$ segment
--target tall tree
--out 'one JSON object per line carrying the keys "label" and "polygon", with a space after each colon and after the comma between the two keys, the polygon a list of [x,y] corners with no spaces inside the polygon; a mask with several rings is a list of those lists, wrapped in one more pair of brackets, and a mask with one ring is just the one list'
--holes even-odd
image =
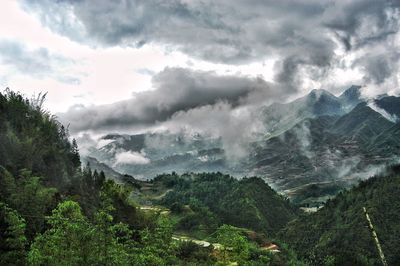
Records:
{"label": "tall tree", "polygon": [[25,263],[26,254],[25,247],[27,243],[27,240],[25,236],[25,226],[26,228],[25,220],[14,210],[10,208],[4,203],[0,201],[0,265],[24,265]]}

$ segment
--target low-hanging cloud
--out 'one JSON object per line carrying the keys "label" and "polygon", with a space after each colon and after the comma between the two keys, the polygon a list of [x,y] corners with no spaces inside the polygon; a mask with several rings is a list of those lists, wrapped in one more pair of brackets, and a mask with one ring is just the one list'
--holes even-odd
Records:
{"label": "low-hanging cloud", "polygon": [[240,142],[240,136],[250,139],[260,128],[255,117],[257,105],[287,98],[292,94],[322,87],[328,83],[333,88],[342,86],[342,73],[360,73],[357,81],[361,80],[369,95],[391,90],[399,90],[400,48],[400,2],[393,0],[330,0],[326,1],[314,0],[283,1],[265,0],[222,0],[218,1],[204,0],[175,0],[169,1],[147,0],[98,0],[95,5],[89,0],[65,0],[61,1],[41,0],[19,0],[26,11],[37,14],[43,24],[55,32],[78,42],[94,47],[131,47],[140,48],[145,45],[159,45],[167,51],[181,51],[195,61],[199,59],[213,63],[239,65],[270,60],[274,63],[271,83],[259,78],[236,75],[219,75],[215,73],[179,68],[168,68],[157,74],[141,69],[137,73],[154,75],[152,80],[153,90],[137,93],[130,99],[112,104],[100,106],[76,106],[60,116],[62,121],[70,124],[71,132],[92,131],[120,131],[124,129],[147,129],[159,126],[175,129],[187,126],[200,131],[207,131],[218,136],[222,136],[226,146],[236,150],[231,154],[242,154],[248,144]]}
{"label": "low-hanging cloud", "polygon": [[154,90],[137,93],[130,99],[106,105],[86,107],[78,106],[73,107],[67,112],[58,115],[61,121],[70,125],[70,129],[73,134],[82,131],[108,131],[154,125],[169,120],[175,113],[184,112],[204,106],[212,106],[222,101],[232,107],[250,104],[250,102],[275,100],[289,93],[286,89],[274,86],[260,78],[253,78],[244,76],[220,75],[213,72],[196,71],[180,68],[167,68],[154,76],[152,81]]}
{"label": "low-hanging cloud", "polygon": [[249,150],[249,146],[252,141],[257,139],[259,133],[265,132],[265,129],[256,107],[252,106],[243,106],[234,108],[229,103],[223,102],[216,103],[218,104],[204,106],[194,109],[179,112],[173,115],[171,119],[164,123],[164,126],[173,132],[178,132],[183,128],[216,138],[220,138],[222,143],[225,154],[231,162],[243,158],[248,155]]}
{"label": "low-hanging cloud", "polygon": [[121,151],[115,155],[115,161],[114,166],[128,164],[137,164],[141,165],[142,164],[146,164],[150,163],[150,160],[143,154],[138,152],[130,151]]}

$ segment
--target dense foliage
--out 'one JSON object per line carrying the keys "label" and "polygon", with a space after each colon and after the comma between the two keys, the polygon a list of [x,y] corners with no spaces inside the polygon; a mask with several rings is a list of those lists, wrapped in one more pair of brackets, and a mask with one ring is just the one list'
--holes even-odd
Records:
{"label": "dense foliage", "polygon": [[80,165],[78,149],[75,141],[70,142],[68,138],[68,130],[57,121],[54,116],[43,110],[42,107],[45,95],[41,95],[31,100],[26,99],[21,95],[6,89],[4,94],[0,94],[0,164],[16,176],[21,169],[29,169],[33,175],[40,175],[44,183],[56,187],[60,187],[66,184],[75,173]]}
{"label": "dense foliage", "polygon": [[[188,174],[180,176],[174,173],[169,175],[162,175],[155,178],[154,182],[163,182],[171,191],[161,200],[161,204],[165,205],[175,212],[185,212],[185,207],[188,215],[182,220],[180,224],[184,229],[191,230],[203,226],[212,228],[218,225],[227,224],[248,228],[272,236],[288,222],[296,217],[296,210],[284,197],[278,194],[272,189],[261,179],[255,177],[238,180],[230,176],[219,173]],[[188,213],[187,208],[194,211]]]}
{"label": "dense foliage", "polygon": [[[219,173],[188,174],[178,175],[174,173],[161,175],[149,182],[142,182],[132,179],[129,184],[119,184],[107,179],[105,174],[91,169],[89,165],[82,167],[76,142],[70,139],[67,129],[41,107],[44,96],[29,101],[19,94],[6,90],[0,97],[0,265],[231,265],[305,265],[297,259],[296,254],[284,244],[278,241],[280,252],[273,255],[267,248],[272,237],[283,240],[311,265],[380,265],[379,256],[363,210],[366,207],[376,230],[389,265],[400,265],[399,249],[400,237],[400,204],[398,198],[400,191],[400,166],[392,167],[385,176],[377,176],[365,181],[349,191],[342,192],[316,213],[300,215],[287,199],[278,194],[257,177],[238,179]],[[156,183],[165,189],[165,193],[157,197],[156,202],[168,207],[172,213],[165,215],[157,211],[145,212],[132,200],[133,190],[140,191],[142,184],[154,189]],[[194,242],[180,240],[175,233],[202,232],[213,245],[205,247]]]}
{"label": "dense foliage", "polygon": [[[78,148],[74,140],[70,141],[68,131],[52,116],[41,108],[44,96],[29,101],[19,94],[6,89],[4,94],[0,94],[0,265],[214,265],[227,265],[235,262],[241,265],[285,265],[285,257],[273,256],[270,252],[262,250],[242,233],[225,226],[218,227],[230,218],[226,212],[223,216],[216,216],[215,228],[216,240],[223,243],[221,251],[210,246],[206,248],[189,241],[179,241],[173,238],[173,224],[169,217],[156,212],[143,212],[131,199],[131,186],[116,183],[107,179],[103,172],[92,171],[89,165],[81,167]],[[242,181],[243,187],[235,185],[233,179],[225,177],[214,183],[206,184],[200,189],[207,190],[216,184],[216,192],[225,192],[232,189],[232,193],[227,193],[231,198],[242,197],[244,202],[239,202],[239,211],[250,208],[258,212],[257,198],[246,194],[245,184],[251,179]],[[198,212],[206,219],[213,219],[214,215],[203,201],[210,205],[213,198],[208,199],[199,197],[197,201]],[[281,206],[290,206],[276,194],[274,201],[282,201]],[[293,253],[286,253],[289,261],[297,261]],[[286,211],[283,217],[292,218],[292,211]],[[262,213],[262,223],[269,216]],[[224,188],[226,180],[230,185]],[[232,208],[230,204],[224,208]],[[268,223],[263,223],[261,229]]]}
{"label": "dense foliage", "polygon": [[78,149],[75,142],[69,140],[68,131],[52,116],[41,108],[45,96],[32,100],[27,100],[22,95],[8,90],[0,96],[0,265],[162,265],[171,260],[179,260],[176,255],[179,245],[171,242],[171,227],[155,215],[143,213],[129,200],[130,190],[126,187],[106,180],[104,173],[91,170],[88,166],[81,169]]}
{"label": "dense foliage", "polygon": [[299,255],[308,260],[311,265],[381,265],[380,258],[362,207],[366,207],[382,246],[383,251],[389,265],[400,265],[400,255],[398,251],[400,247],[400,203],[399,199],[400,191],[400,167],[396,166],[391,168],[385,176],[377,176],[362,182],[356,187],[348,191],[340,193],[335,199],[328,201],[322,209],[311,215],[306,215],[290,223],[280,234],[281,238],[291,245]]}

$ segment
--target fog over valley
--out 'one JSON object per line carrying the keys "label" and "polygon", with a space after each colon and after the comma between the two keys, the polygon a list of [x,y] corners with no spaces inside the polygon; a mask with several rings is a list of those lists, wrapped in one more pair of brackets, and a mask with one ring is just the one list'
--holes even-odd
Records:
{"label": "fog over valley", "polygon": [[0,6],[0,172],[0,265],[352,265],[399,265],[400,167],[400,0],[167,0],[2,0]]}

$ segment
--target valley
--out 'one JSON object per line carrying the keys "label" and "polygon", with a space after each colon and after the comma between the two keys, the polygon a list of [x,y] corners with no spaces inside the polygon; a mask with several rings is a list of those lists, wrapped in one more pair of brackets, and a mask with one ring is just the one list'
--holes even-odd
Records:
{"label": "valley", "polygon": [[278,0],[246,1],[214,0],[0,0],[0,192],[0,266],[396,266],[400,263],[400,0]]}
{"label": "valley", "polygon": [[[65,129],[56,119],[16,93],[9,91],[0,95],[0,108],[5,111],[0,114],[0,224],[1,230],[0,259],[3,265],[47,265],[56,261],[56,265],[81,263],[110,265],[117,261],[119,265],[246,265],[336,265],[379,265],[379,260],[370,233],[367,229],[362,208],[366,206],[390,265],[398,263],[397,248],[399,207],[397,198],[400,172],[398,165],[386,166],[380,170],[380,175],[369,172],[375,177],[355,179],[347,176],[357,173],[354,169],[365,170],[363,166],[373,162],[390,164],[386,152],[396,156],[396,134],[387,134],[397,131],[397,124],[387,121],[363,103],[358,104],[352,111],[340,117],[320,117],[307,119],[276,137],[267,138],[264,142],[254,144],[258,166],[275,165],[283,175],[292,172],[293,178],[276,181],[273,176],[268,177],[286,191],[274,190],[262,177],[234,176],[217,172],[162,173],[146,180],[123,174],[92,157],[81,160],[75,140],[70,142]],[[337,172],[328,179],[316,175],[334,171],[341,160],[357,156],[361,160],[351,161],[343,177],[336,180]],[[298,144],[297,131],[304,128],[304,122],[310,130],[310,147]],[[145,138],[113,135],[108,147],[114,148],[128,140]],[[278,168],[280,160],[268,155],[279,150],[275,157],[287,159],[295,167]],[[315,174],[315,178],[304,179],[296,174],[296,166]],[[194,148],[187,143],[182,144],[181,139],[168,136],[181,145],[181,151]],[[334,163],[328,167],[317,160],[317,156]],[[328,147],[340,150],[328,156],[323,151]],[[196,145],[211,145],[196,135]],[[302,154],[304,147],[313,156]],[[382,123],[381,127],[373,127],[374,123]],[[345,190],[350,184],[354,184],[352,189]],[[338,135],[342,131],[351,133]],[[262,153],[268,160],[262,160]]]}
{"label": "valley", "polygon": [[[264,125],[264,131],[258,133],[254,140],[247,144],[247,156],[232,161],[226,154],[222,139],[196,133],[181,132],[175,133],[168,132],[146,133],[138,135],[123,135],[113,134],[104,136],[100,139],[107,144],[98,148],[92,147],[88,155],[91,161],[95,160],[110,170],[130,175],[138,179],[152,179],[158,174],[176,172],[182,174],[188,172],[218,172],[230,174],[239,178],[243,176],[258,176],[262,178],[275,189],[287,196],[296,204],[303,206],[319,206],[343,189],[348,188],[369,177],[380,172],[386,165],[397,162],[400,151],[399,125],[396,120],[388,119],[388,115],[393,118],[399,116],[398,104],[400,104],[400,98],[383,96],[378,99],[362,99],[360,86],[352,86],[337,97],[325,90],[315,90],[303,97],[285,104],[275,104],[259,109]],[[132,154],[141,158],[142,162],[119,162],[120,154],[128,156]]]}

